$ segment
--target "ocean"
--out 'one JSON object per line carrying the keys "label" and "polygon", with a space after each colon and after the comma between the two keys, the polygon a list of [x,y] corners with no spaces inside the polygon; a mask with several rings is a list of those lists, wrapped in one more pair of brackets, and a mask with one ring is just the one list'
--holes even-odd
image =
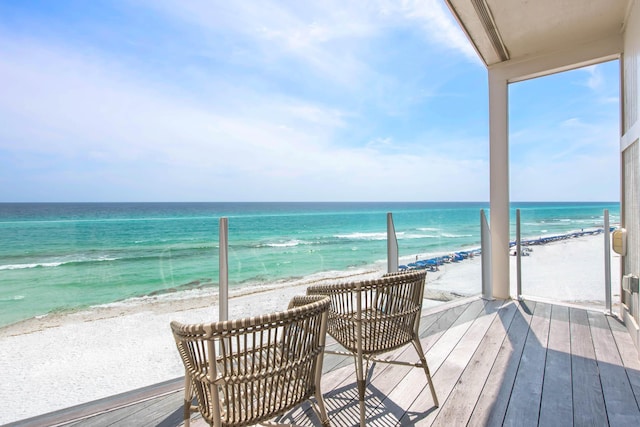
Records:
{"label": "ocean", "polygon": [[[399,245],[401,263],[462,250],[477,249],[480,245],[480,210],[485,209],[489,217],[488,203],[426,203],[0,203],[0,326],[49,313],[73,310],[135,298],[192,289],[215,288],[218,281],[218,226],[220,217],[227,217],[229,224],[229,280],[231,288],[249,287],[319,275],[329,276],[337,271],[362,271],[386,268],[386,213],[392,212]],[[609,209],[611,225],[620,223],[619,203],[512,203],[512,219],[517,208],[521,211],[523,237],[535,238],[603,226],[603,209]]]}

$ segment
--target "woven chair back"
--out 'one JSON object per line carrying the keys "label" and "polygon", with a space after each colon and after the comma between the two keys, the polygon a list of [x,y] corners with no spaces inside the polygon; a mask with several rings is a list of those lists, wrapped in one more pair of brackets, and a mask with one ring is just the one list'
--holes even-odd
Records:
{"label": "woven chair back", "polygon": [[328,295],[331,299],[328,329],[329,334],[348,350],[355,353],[358,349],[358,324],[362,325],[361,350],[364,355],[374,355],[398,348],[410,342],[417,335],[426,275],[425,270],[405,273],[389,274],[379,279],[326,285],[313,285],[306,290],[309,295]]}
{"label": "woven chair back", "polygon": [[233,426],[249,425],[275,418],[315,394],[316,378],[321,373],[329,299],[316,296],[301,296],[293,299],[286,311],[255,317],[206,324],[188,325],[172,322],[171,326],[178,349],[187,373],[191,378],[201,415],[210,425]]}

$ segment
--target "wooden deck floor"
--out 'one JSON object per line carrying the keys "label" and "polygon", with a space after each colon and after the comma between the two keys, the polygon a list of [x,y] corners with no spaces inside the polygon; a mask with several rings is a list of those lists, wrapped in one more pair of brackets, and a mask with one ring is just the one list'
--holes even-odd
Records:
{"label": "wooden deck floor", "polygon": [[[428,312],[421,320],[421,338],[441,406],[434,407],[423,371],[400,365],[376,364],[368,370],[370,381],[366,395],[367,425],[385,427],[397,425],[442,426],[498,426],[503,425],[540,426],[635,426],[640,425],[640,360],[626,329],[616,318],[593,311],[534,301],[488,301],[474,299]],[[176,426],[181,424],[182,393],[173,381],[159,398],[148,396],[138,403],[108,409],[108,401],[102,402],[102,414],[90,417],[91,405],[83,405],[83,419],[70,422],[60,422],[65,417],[73,419],[74,407],[61,414],[40,417],[15,424],[24,426],[53,425],[102,426],[132,425],[141,426]],[[322,386],[332,426],[357,426],[359,413],[352,359],[328,354],[325,359]],[[282,422],[305,426],[316,426],[319,422],[307,404],[281,417]],[[393,354],[396,359],[414,361],[416,354],[411,345]],[[201,420],[193,420],[192,425],[205,425]]]}

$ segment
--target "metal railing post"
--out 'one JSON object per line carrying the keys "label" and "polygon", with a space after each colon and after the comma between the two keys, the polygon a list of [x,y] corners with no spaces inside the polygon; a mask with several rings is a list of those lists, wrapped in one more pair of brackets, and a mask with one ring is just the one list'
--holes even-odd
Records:
{"label": "metal railing post", "polygon": [[610,242],[610,236],[609,213],[608,209],[604,209],[604,248],[605,292],[605,308],[607,313],[611,314],[612,312],[611,280],[611,265]]}
{"label": "metal railing post", "polygon": [[517,299],[520,300],[522,293],[522,280],[521,269],[522,263],[521,257],[522,253],[521,240],[521,230],[520,209],[516,209],[516,252],[517,250],[516,259],[517,295]]}
{"label": "metal railing post", "polygon": [[393,221],[392,213],[387,213],[387,253],[388,273],[397,272],[399,263],[398,258],[398,245],[397,238]]}
{"label": "metal railing post", "polygon": [[228,218],[222,217],[219,221],[219,320],[224,321],[228,320]]}

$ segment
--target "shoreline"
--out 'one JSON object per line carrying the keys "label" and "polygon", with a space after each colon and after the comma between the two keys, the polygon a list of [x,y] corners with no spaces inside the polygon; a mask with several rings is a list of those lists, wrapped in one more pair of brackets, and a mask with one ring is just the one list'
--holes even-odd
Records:
{"label": "shoreline", "polygon": [[[216,315],[215,321],[218,317],[219,290],[217,286],[208,288],[194,289],[130,298],[106,304],[95,305],[83,308],[71,309],[37,316],[0,327],[0,339],[5,337],[33,333],[79,321],[86,322],[133,314],[143,311],[149,311],[157,314],[174,313],[190,310],[195,310],[213,307]],[[283,296],[293,294],[292,289],[297,289],[295,294],[304,293],[306,287],[312,284],[330,281],[353,279],[367,279],[382,274],[382,270],[364,270],[360,271],[339,271],[316,274],[293,280],[283,280],[270,284],[258,284],[251,286],[229,287],[229,298],[230,306],[232,301],[241,301],[249,297],[273,293],[277,295],[279,291],[283,291]],[[254,314],[260,314],[267,311],[261,309]]]}
{"label": "shoreline", "polygon": [[[208,283],[208,286],[191,286],[197,281],[193,281],[168,289],[163,289],[154,291],[145,295],[135,296],[116,301],[77,307],[62,308],[46,313],[4,324],[0,324],[0,338],[5,330],[20,329],[28,331],[32,328],[44,327],[49,322],[56,322],[60,319],[87,311],[96,312],[108,311],[112,307],[119,307],[132,305],[161,304],[165,301],[179,301],[185,299],[207,299],[209,304],[217,302],[219,288],[216,283]],[[229,288],[229,297],[267,291],[280,287],[295,286],[303,284],[309,285],[329,280],[339,280],[358,277],[367,278],[386,271],[386,259],[382,259],[351,269],[327,271],[301,276],[276,279],[268,283],[255,281],[249,281],[231,284]],[[467,257],[451,265],[458,265],[476,260],[481,257],[481,249],[476,245],[460,246],[457,251],[441,251],[399,256],[399,266],[401,270],[414,266],[417,261],[424,262],[434,260],[440,260],[451,257],[455,254],[471,254]],[[538,238],[523,239],[523,247],[546,244],[578,237],[598,235],[602,232],[602,228],[591,228],[586,230],[572,231],[557,235],[542,235]],[[456,297],[469,295],[469,289],[464,289],[462,295],[457,291],[445,297],[440,293],[435,293],[431,299],[448,301]],[[427,270],[433,274],[440,275],[437,271]],[[512,240],[510,247],[514,245]]]}
{"label": "shoreline", "polygon": [[[212,322],[218,319],[218,292],[206,294],[201,290],[188,290],[180,292],[140,298],[69,313],[57,313],[27,320],[0,328],[0,367],[4,380],[0,385],[0,398],[7,413],[0,414],[0,425],[154,384],[183,375],[183,369],[169,326],[172,320],[188,323]],[[602,292],[585,283],[590,278],[602,282],[602,276],[592,267],[602,259],[603,243],[597,236],[586,236],[536,246],[530,256],[523,258],[523,277],[528,281],[523,293],[544,297],[551,292],[551,298],[558,301],[576,298],[591,300]],[[292,296],[304,294],[307,286],[318,282],[363,279],[381,276],[383,270],[364,269],[355,271],[330,272],[291,281],[280,282],[255,289],[230,290],[229,319],[284,310]],[[459,297],[481,293],[481,256],[455,263],[445,264],[436,272],[428,272],[424,304],[425,309]],[[50,384],[57,392],[43,395],[37,408],[20,404],[23,396],[30,393],[29,385],[35,383]],[[612,277],[619,271],[619,256],[612,256]],[[515,288],[515,257],[510,257],[512,272],[512,289]],[[557,286],[568,281],[576,285],[572,295],[568,286]],[[619,284],[612,280],[613,295],[619,294]]]}

